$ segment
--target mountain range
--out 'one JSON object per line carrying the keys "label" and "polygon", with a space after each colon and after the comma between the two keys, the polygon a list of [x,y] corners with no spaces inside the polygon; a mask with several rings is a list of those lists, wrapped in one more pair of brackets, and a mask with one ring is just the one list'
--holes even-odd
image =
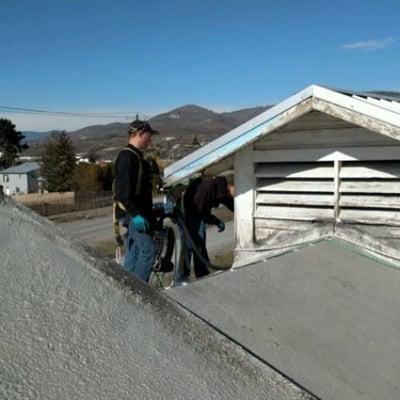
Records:
{"label": "mountain range", "polygon": [[[179,145],[187,148],[191,146],[197,147],[202,144],[210,141],[247,121],[271,107],[272,106],[263,106],[243,109],[230,112],[218,113],[196,105],[186,105],[161,114],[149,119],[150,125],[161,133],[153,139],[155,143],[164,154],[172,146]],[[112,157],[126,141],[126,134],[129,123],[112,123],[105,125],[93,125],[68,133],[80,152],[94,151],[104,156],[111,152]],[[44,140],[56,131],[47,132],[23,132],[30,147],[26,155],[36,155],[40,153]]]}

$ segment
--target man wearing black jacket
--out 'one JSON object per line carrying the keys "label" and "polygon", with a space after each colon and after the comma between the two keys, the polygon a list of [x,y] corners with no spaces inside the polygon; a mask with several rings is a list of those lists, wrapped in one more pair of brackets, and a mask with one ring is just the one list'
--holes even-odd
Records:
{"label": "man wearing black jacket", "polygon": [[136,120],[130,124],[128,131],[128,145],[119,153],[115,165],[115,193],[116,205],[115,218],[124,220],[124,224],[128,229],[125,245],[125,255],[124,268],[146,282],[149,280],[154,260],[154,246],[151,233],[154,224],[152,210],[153,203],[152,196],[152,174],[150,165],[144,158],[142,153],[151,143],[151,136],[159,132],[153,130],[147,122]]}
{"label": "man wearing black jacket", "polygon": [[[182,241],[183,253],[182,258],[176,270],[176,283],[182,283],[189,280],[191,259],[193,255],[195,277],[198,278],[209,274],[208,265],[209,258],[206,246],[206,224],[217,226],[219,232],[225,231],[225,223],[221,220],[211,213],[211,209],[217,207],[221,204],[225,205],[229,210],[234,211],[234,188],[233,184],[229,183],[225,177],[218,176],[216,177],[208,177],[198,178],[191,181],[182,198],[181,210],[183,215],[183,220],[191,239],[190,241],[182,231]],[[193,245],[197,247],[197,251],[193,250]]]}

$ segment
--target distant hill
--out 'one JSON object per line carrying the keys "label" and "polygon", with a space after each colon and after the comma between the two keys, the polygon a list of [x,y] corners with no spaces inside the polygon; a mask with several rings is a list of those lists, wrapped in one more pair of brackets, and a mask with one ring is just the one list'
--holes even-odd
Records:
{"label": "distant hill", "polygon": [[194,105],[187,105],[154,117],[150,120],[155,129],[159,130],[161,134],[169,135],[197,135],[202,134],[206,135],[213,134],[220,134],[225,132],[230,129],[236,122],[227,115],[219,114],[205,108]]}
{"label": "distant hill", "polygon": [[[173,156],[180,157],[185,153],[193,150],[192,145],[196,136],[198,143],[208,142],[238,126],[266,110],[272,106],[250,108],[229,112],[217,113],[208,109],[194,105],[186,105],[154,117],[149,120],[153,128],[160,132],[160,136],[154,138],[154,142],[165,156],[172,145],[180,144],[187,149],[175,152]],[[93,125],[72,132],[68,132],[72,139],[78,152],[94,151],[106,157],[113,157],[120,147],[126,143],[126,134],[129,123],[113,123],[105,125]],[[42,140],[48,137],[52,132],[23,132],[31,146],[26,155],[35,155],[41,153]],[[173,143],[163,141],[164,137],[174,137]]]}
{"label": "distant hill", "polygon": [[120,123],[116,122],[118,123],[113,123],[105,125],[95,125],[89,126],[75,131],[67,132],[71,135],[75,136],[79,135],[80,139],[86,139],[93,136],[100,137],[106,137],[104,136],[112,137],[124,135],[127,131],[129,123]]}
{"label": "distant hill", "polygon": [[[160,134],[169,136],[178,135],[220,135],[243,123],[271,107],[272,106],[257,107],[239,110],[231,112],[217,113],[202,107],[194,105],[186,105],[154,117],[149,120],[153,128],[159,130]],[[93,135],[97,137],[112,136],[118,136],[125,135],[128,127],[129,123],[113,123],[106,125],[99,125],[89,126],[69,133],[74,136],[79,135],[81,139],[85,139]]]}

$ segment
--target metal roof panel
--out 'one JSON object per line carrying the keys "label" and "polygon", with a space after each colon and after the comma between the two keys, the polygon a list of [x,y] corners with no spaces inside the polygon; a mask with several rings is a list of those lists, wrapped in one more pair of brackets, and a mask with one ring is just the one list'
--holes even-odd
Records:
{"label": "metal roof panel", "polygon": [[3,173],[10,174],[24,174],[35,171],[40,169],[40,164],[36,162],[27,162],[22,164],[5,169],[0,171],[0,174],[5,174]]}

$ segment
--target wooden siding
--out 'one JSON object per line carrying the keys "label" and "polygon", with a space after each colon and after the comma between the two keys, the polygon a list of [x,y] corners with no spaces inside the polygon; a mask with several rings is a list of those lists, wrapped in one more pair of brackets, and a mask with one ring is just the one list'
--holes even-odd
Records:
{"label": "wooden siding", "polygon": [[332,148],[341,147],[372,146],[380,146],[399,145],[399,142],[391,138],[361,127],[356,126],[340,120],[318,111],[313,111],[291,123],[288,124],[255,143],[255,150],[278,149],[293,149],[319,147],[325,147]]}
{"label": "wooden siding", "polygon": [[339,198],[340,211],[337,219],[344,222],[400,226],[400,203],[399,199],[400,189],[400,160],[396,161],[366,162],[344,162],[340,173]]}
{"label": "wooden siding", "polygon": [[316,223],[330,221],[334,224],[339,223],[387,225],[393,227],[400,227],[400,143],[392,138],[347,123],[319,112],[313,111],[264,138],[254,144],[255,203],[254,208],[254,225],[256,241],[265,240],[278,231],[299,231],[311,229]]}

